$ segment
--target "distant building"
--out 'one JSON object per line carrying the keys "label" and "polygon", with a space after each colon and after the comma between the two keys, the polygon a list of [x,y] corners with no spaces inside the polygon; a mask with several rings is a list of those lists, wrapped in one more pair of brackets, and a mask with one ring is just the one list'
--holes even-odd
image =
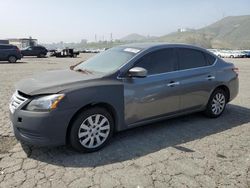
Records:
{"label": "distant building", "polygon": [[187,28],[180,28],[179,27],[178,32],[184,32],[193,31],[193,29]]}
{"label": "distant building", "polygon": [[19,48],[21,49],[31,46],[36,46],[38,43],[37,39],[28,38],[24,38],[16,39],[12,38],[14,39],[8,39],[9,43],[10,44],[15,45]]}
{"label": "distant building", "polygon": [[16,46],[21,49],[31,46],[36,46],[38,43],[37,39],[32,39],[31,37],[29,38],[22,38],[18,39],[16,38],[8,39],[0,40],[0,44],[11,44]]}
{"label": "distant building", "polygon": [[86,39],[82,39],[80,43],[83,44],[87,44],[87,40]]}

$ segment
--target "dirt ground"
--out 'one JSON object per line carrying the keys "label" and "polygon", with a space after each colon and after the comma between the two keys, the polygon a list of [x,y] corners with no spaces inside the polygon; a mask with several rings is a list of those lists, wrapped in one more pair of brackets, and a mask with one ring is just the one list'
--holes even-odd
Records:
{"label": "dirt ground", "polygon": [[46,70],[64,69],[89,57],[91,54],[83,54],[78,58],[25,58],[15,64],[10,64],[6,62],[0,62],[0,184],[0,188],[17,187],[27,188],[32,187],[107,187],[179,187],[212,187],[240,187],[245,188],[250,187],[250,59],[230,59],[240,70],[240,92],[237,98],[228,105],[223,115],[217,119],[208,119],[200,113],[185,116],[133,129],[116,134],[110,144],[100,151],[89,154],[80,154],[66,146],[47,148],[40,148],[19,143],[13,136],[9,117],[8,104],[11,96],[15,89],[15,83],[21,79]]}

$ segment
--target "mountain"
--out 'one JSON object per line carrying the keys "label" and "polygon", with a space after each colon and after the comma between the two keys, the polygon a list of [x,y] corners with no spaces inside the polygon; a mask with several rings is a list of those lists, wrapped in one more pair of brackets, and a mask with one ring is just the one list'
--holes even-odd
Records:
{"label": "mountain", "polygon": [[250,15],[247,16],[239,16],[227,17],[209,26],[204,28],[199,31],[207,35],[212,37],[211,45],[216,48],[218,47],[225,48],[250,48]]}
{"label": "mountain", "polygon": [[173,43],[185,43],[198,45],[207,48],[217,48],[240,49],[250,49],[250,14],[245,16],[231,16],[227,17],[208,26],[197,30],[182,32],[177,32],[166,35],[158,38],[157,41]]}
{"label": "mountain", "polygon": [[[235,49],[250,49],[250,15],[243,16],[232,16],[226,17],[210,25],[200,29],[181,29],[176,32],[171,33],[163,36],[158,37],[144,36],[139,34],[133,33],[126,36],[118,40],[115,40],[111,42],[107,41],[103,41],[87,43],[69,43],[63,44],[63,47],[71,47],[79,49],[92,48],[108,48],[119,45],[127,43],[136,42],[155,42],[178,43],[184,43],[191,44],[207,48]],[[51,45],[46,45],[54,48],[58,48],[57,45]],[[61,43],[60,46],[61,49]]]}
{"label": "mountain", "polygon": [[146,38],[145,36],[134,33],[130,34],[120,39],[122,41],[143,41],[147,40],[147,36]]}

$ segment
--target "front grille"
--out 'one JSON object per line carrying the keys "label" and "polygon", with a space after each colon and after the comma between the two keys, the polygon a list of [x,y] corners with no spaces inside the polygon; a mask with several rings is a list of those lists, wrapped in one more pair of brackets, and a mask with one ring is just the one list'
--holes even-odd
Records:
{"label": "front grille", "polygon": [[29,99],[21,95],[20,94],[18,91],[14,91],[16,92],[12,95],[10,104],[9,106],[11,113],[15,113],[13,112],[25,102]]}

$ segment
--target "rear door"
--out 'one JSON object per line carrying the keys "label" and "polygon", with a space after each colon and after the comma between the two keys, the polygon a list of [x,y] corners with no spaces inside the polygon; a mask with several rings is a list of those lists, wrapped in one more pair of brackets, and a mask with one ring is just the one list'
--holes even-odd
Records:
{"label": "rear door", "polygon": [[148,76],[144,78],[132,78],[128,77],[123,78],[124,87],[125,103],[125,121],[127,125],[130,125],[141,121],[146,120],[173,113],[178,111],[180,106],[180,90],[178,86],[178,80],[176,80],[178,75],[176,71],[178,66],[177,55],[175,49],[168,48],[166,49],[158,50],[146,55],[140,59],[137,63],[135,63],[134,67],[142,67],[148,70]]}
{"label": "rear door", "polygon": [[32,56],[33,54],[32,55],[33,48],[31,47],[29,47],[22,52],[24,56]]}
{"label": "rear door", "polygon": [[178,48],[179,64],[180,85],[182,92],[180,99],[181,103],[181,110],[194,110],[199,109],[205,105],[206,105],[208,99],[211,91],[213,89],[215,78],[214,66],[211,65],[215,60],[209,63],[208,59],[210,55],[209,55],[204,52],[195,49],[183,48]]}
{"label": "rear door", "polygon": [[0,45],[0,60],[8,60],[8,57],[10,53],[10,50],[11,46],[5,45]]}
{"label": "rear door", "polygon": [[32,53],[33,56],[39,56],[41,52],[41,51],[40,47],[39,47],[33,46],[35,47],[31,47],[33,48]]}
{"label": "rear door", "polygon": [[0,60],[3,60],[4,54],[4,52],[1,45],[0,46]]}

